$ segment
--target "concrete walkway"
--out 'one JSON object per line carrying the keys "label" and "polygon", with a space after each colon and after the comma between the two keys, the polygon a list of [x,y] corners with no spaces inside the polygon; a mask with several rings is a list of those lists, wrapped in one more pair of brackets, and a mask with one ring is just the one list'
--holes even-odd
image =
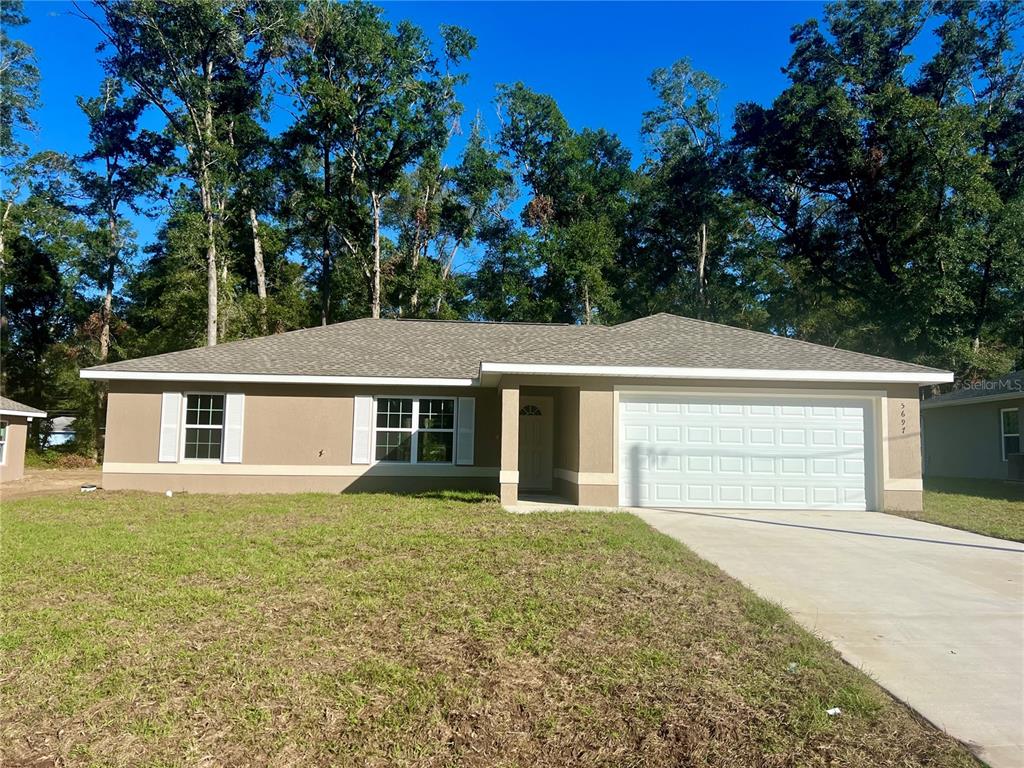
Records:
{"label": "concrete walkway", "polygon": [[633,512],[656,528],[677,539],[766,598],[782,605],[805,627],[830,642],[848,660],[938,726],[965,743],[994,768],[1024,767],[1024,545],[879,513],[857,512],[738,512],[638,509]]}

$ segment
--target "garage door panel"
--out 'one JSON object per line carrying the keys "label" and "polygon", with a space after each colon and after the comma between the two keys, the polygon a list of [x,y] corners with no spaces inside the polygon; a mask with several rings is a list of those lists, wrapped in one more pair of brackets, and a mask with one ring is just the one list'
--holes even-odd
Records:
{"label": "garage door panel", "polygon": [[622,469],[621,500],[622,504],[710,507],[865,509],[867,479],[864,446],[870,408],[855,401],[801,401],[778,398],[713,398],[682,396],[623,396],[620,409],[620,465]]}
{"label": "garage door panel", "polygon": [[721,484],[717,486],[718,493],[717,500],[721,505],[725,506],[742,505],[745,501],[744,488],[739,485],[723,485]]}
{"label": "garage door panel", "polygon": [[718,455],[717,460],[719,473],[729,474],[736,473],[742,473],[744,470],[744,459],[742,456],[728,455]]}

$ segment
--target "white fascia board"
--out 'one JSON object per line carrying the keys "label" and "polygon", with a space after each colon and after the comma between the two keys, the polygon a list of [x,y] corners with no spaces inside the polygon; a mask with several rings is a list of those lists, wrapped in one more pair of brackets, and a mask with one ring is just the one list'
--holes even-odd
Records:
{"label": "white fascia board", "polygon": [[239,383],[364,385],[371,386],[411,386],[466,387],[477,385],[477,380],[469,378],[436,378],[332,376],[328,375],[292,375],[158,372],[82,369],[80,373],[81,378],[111,381],[149,381]]}
{"label": "white fascia board", "polygon": [[940,401],[936,402],[928,400],[922,401],[921,409],[935,409],[945,407],[972,405],[1020,399],[1024,398],[1024,390],[1020,391],[990,395],[986,396],[968,397],[947,401]]}
{"label": "white fascia board", "polygon": [[46,418],[47,414],[46,412],[38,411],[28,411],[5,409],[0,409],[0,416],[20,416],[28,418]]}
{"label": "white fascia board", "polygon": [[931,384],[953,382],[953,372],[881,372],[766,369],[708,368],[613,366],[560,365],[511,363],[486,363],[481,363],[481,374],[520,374],[652,378],[745,380],[763,380],[829,382],[893,383]]}

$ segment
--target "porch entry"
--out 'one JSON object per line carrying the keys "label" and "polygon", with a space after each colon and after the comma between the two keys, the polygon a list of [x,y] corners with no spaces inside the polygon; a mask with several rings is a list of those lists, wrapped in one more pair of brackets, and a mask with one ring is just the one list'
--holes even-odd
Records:
{"label": "porch entry", "polygon": [[545,396],[521,396],[520,400],[519,423],[519,488],[524,492],[551,491],[553,486],[553,398]]}

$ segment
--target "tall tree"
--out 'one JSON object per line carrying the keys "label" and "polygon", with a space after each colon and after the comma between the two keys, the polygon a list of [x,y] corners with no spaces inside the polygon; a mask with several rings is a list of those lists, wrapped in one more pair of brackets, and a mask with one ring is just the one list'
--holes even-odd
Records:
{"label": "tall tree", "polygon": [[458,165],[447,168],[438,156],[426,158],[400,182],[388,209],[386,223],[397,231],[397,247],[401,270],[396,288],[398,294],[395,303],[400,313],[412,316],[442,316],[442,310],[453,311],[462,303],[466,286],[455,274],[456,260],[490,223],[501,217],[513,200],[516,191],[511,172],[502,165],[499,153],[488,146],[480,116],[474,122]]}
{"label": "tall tree", "polygon": [[85,199],[83,211],[93,223],[96,232],[84,271],[102,292],[102,300],[99,316],[99,348],[97,358],[100,363],[107,362],[110,352],[114,292],[118,282],[123,279],[128,265],[127,258],[133,249],[125,234],[127,223],[123,218],[125,211],[139,215],[145,212],[142,198],[157,191],[162,171],[172,163],[172,147],[161,136],[139,128],[138,121],[148,102],[137,95],[125,98],[122,82],[107,78],[101,84],[99,95],[89,99],[79,98],[78,102],[89,123],[90,149],[79,158],[78,184]]}
{"label": "tall tree", "polygon": [[[76,378],[67,375],[69,368],[77,372],[76,360],[67,346],[86,314],[80,290],[79,267],[82,262],[86,228],[80,220],[71,215],[64,203],[64,186],[54,183],[45,187],[37,184],[32,193],[18,204],[15,214],[17,234],[10,239],[8,264],[0,277],[5,320],[0,339],[0,370],[3,392],[45,410],[67,409],[76,406],[68,387],[77,383]],[[38,449],[44,424],[36,420],[31,426],[32,446]]]}
{"label": "tall tree", "polygon": [[196,0],[172,4],[157,0],[98,0],[99,19],[76,5],[79,15],[95,24],[112,54],[104,62],[110,74],[131,84],[138,94],[165,116],[169,130],[186,155],[185,168],[198,193],[204,222],[207,281],[206,344],[215,345],[224,331],[219,329],[219,272],[226,272],[226,264],[219,264],[217,249],[218,236],[236,169],[230,132],[235,122],[239,81],[257,89],[269,59],[277,49],[268,41],[278,42],[289,22],[291,5],[264,0]]}
{"label": "tall tree", "polygon": [[[405,20],[392,27],[379,8],[359,1],[342,5],[314,3],[306,12],[312,26],[305,51],[296,58],[292,69],[305,104],[318,103],[297,121],[303,131],[320,140],[324,190],[339,202],[340,239],[349,254],[361,265],[369,285],[370,315],[379,318],[382,304],[381,271],[383,248],[383,208],[409,166],[444,147],[450,126],[460,110],[454,90],[465,77],[450,70],[469,56],[475,44],[473,37],[459,27],[441,27],[442,57],[435,56],[423,31]],[[325,242],[321,279],[325,281],[333,254]]]}
{"label": "tall tree", "polygon": [[[747,103],[738,109],[735,144],[746,167],[735,181],[777,231],[780,253],[824,281],[835,300],[847,302],[846,345],[942,364],[957,357],[960,371],[975,370],[992,320],[1021,300],[1022,245],[1020,124],[1024,100],[1021,59],[1011,42],[1021,25],[1021,8],[1012,4],[892,2],[865,1],[828,6],[825,33],[813,19],[793,30],[794,53],[786,70],[791,84],[768,109]],[[914,45],[928,26],[936,27],[939,50],[917,68],[910,67]],[[1002,372],[1014,356],[1002,338],[990,337],[991,349],[1003,362],[984,364],[990,374]]]}
{"label": "tall tree", "polygon": [[498,141],[529,191],[530,198],[523,210],[522,222],[536,239],[539,256],[544,265],[542,278],[543,292],[551,310],[551,320],[588,323],[606,321],[615,316],[616,304],[610,278],[614,258],[621,245],[634,175],[630,165],[630,154],[615,136],[603,130],[573,131],[550,96],[534,93],[520,83],[499,87],[498,102],[505,120]]}
{"label": "tall tree", "polygon": [[729,199],[724,185],[722,132],[718,102],[723,85],[706,73],[696,69],[684,58],[668,68],[655,70],[649,80],[659,99],[658,106],[644,114],[642,132],[649,142],[652,153],[644,169],[647,180],[644,190],[647,205],[644,220],[650,230],[641,236],[651,251],[649,255],[665,277],[671,279],[679,274],[692,275],[695,299],[686,309],[697,317],[716,318],[709,289],[709,272],[719,277],[716,266],[724,267],[724,251],[731,233],[727,226]]}
{"label": "tall tree", "polygon": [[291,221],[312,272],[318,296],[320,325],[326,325],[337,317],[335,289],[337,262],[341,248],[341,233],[355,229],[358,221],[344,221],[353,213],[344,206],[344,190],[351,181],[351,172],[341,167],[350,130],[348,124],[349,85],[348,60],[354,21],[357,17],[350,9],[338,3],[314,2],[307,7],[299,20],[296,32],[290,39],[285,64],[285,86],[293,99],[297,118],[283,135],[281,144],[286,162],[282,163],[287,191],[284,214]]}
{"label": "tall tree", "polygon": [[9,0],[0,5],[0,173],[4,177],[0,188],[0,270],[5,263],[5,246],[14,205],[33,174],[23,165],[29,151],[22,134],[35,128],[32,112],[38,105],[40,76],[33,49],[24,42],[11,37],[11,30],[28,22],[28,18],[23,14],[23,0]]}

